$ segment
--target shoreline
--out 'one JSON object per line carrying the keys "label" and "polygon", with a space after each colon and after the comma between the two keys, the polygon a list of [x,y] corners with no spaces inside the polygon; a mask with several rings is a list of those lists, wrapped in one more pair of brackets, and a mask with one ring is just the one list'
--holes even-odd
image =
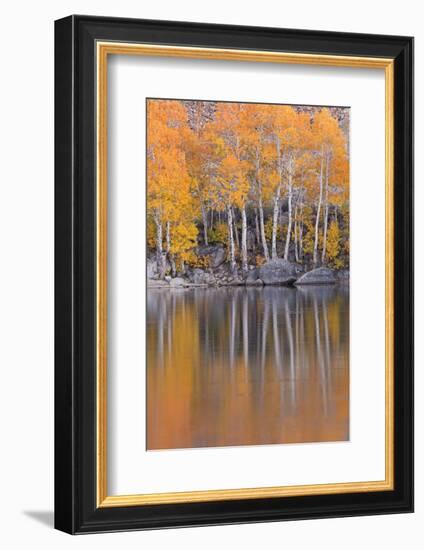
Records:
{"label": "shoreline", "polygon": [[350,282],[348,278],[331,283],[305,283],[301,285],[291,284],[281,284],[253,285],[244,283],[208,284],[199,284],[187,282],[185,284],[177,285],[171,285],[168,281],[148,280],[146,286],[147,290],[182,290],[201,289],[240,288],[256,290],[263,290],[267,288],[280,288],[298,290],[305,288],[341,287],[350,287]]}

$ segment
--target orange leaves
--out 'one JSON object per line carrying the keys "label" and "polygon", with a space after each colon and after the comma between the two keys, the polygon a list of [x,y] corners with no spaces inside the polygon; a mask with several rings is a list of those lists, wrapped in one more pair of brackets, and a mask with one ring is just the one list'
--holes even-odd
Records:
{"label": "orange leaves", "polygon": [[[311,247],[315,228],[323,224],[321,218],[333,209],[343,209],[349,203],[349,160],[347,138],[332,108],[242,103],[168,100],[147,100],[147,176],[148,216],[156,222],[149,229],[169,227],[170,251],[182,261],[187,261],[197,243],[198,230],[203,227],[206,243],[208,231],[212,234],[217,225],[216,214],[226,216],[229,208],[234,211],[236,219],[243,211],[245,226],[252,222],[252,208],[258,208],[262,226],[271,224],[271,229],[279,239],[285,230],[290,235],[289,227],[276,228],[278,218],[285,209],[300,209],[306,218],[294,222],[302,226],[305,252]],[[332,244],[338,251],[336,228],[329,223],[328,252],[330,258]],[[270,220],[276,211],[274,226]],[[267,234],[262,239],[265,249]],[[341,223],[340,232],[348,224]]]}
{"label": "orange leaves", "polygon": [[167,199],[172,201],[176,193],[183,202],[186,194],[191,193],[195,199],[210,208],[223,210],[223,204],[229,202],[239,207],[257,195],[259,185],[262,198],[266,201],[272,197],[278,185],[285,182],[289,176],[294,179],[294,186],[303,186],[312,200],[317,193],[317,182],[320,166],[320,156],[326,154],[330,196],[337,203],[348,199],[349,177],[349,164],[345,137],[336,119],[327,108],[305,112],[293,106],[218,102],[212,116],[205,121],[197,120],[201,115],[192,104],[192,117],[197,121],[196,128],[190,128],[187,111],[182,101],[172,100],[149,100],[147,108],[148,130],[148,190],[153,208],[165,208]]}
{"label": "orange leaves", "polygon": [[315,138],[319,144],[323,142],[325,145],[341,146],[343,142],[342,134],[338,123],[327,108],[324,108],[314,116],[314,118],[312,127]]}
{"label": "orange leaves", "polygon": [[182,261],[187,261],[190,257],[190,252],[197,244],[197,229],[194,223],[186,220],[172,225],[170,230],[171,242],[170,251]]}
{"label": "orange leaves", "polygon": [[215,189],[213,195],[213,202],[216,210],[222,210],[229,204],[242,208],[247,202],[249,190],[249,174],[250,166],[246,158],[246,146],[245,129],[243,125],[243,114],[246,104],[221,103],[217,107],[215,121],[208,126],[208,140],[212,147],[211,153],[212,157],[211,162],[215,169],[212,180]]}
{"label": "orange leaves", "polygon": [[177,256],[180,260],[184,260],[187,251],[196,246],[197,230],[194,220],[197,216],[196,203],[192,193],[193,180],[189,173],[185,147],[191,133],[187,123],[187,113],[181,102],[149,100],[147,104],[147,182],[148,212],[149,216],[154,216],[156,223],[162,226],[169,222],[171,241],[171,252]]}
{"label": "orange leaves", "polygon": [[340,245],[341,237],[338,223],[333,220],[330,224],[328,229],[327,242],[327,254],[330,264],[337,268],[340,267],[338,258],[340,251]]}
{"label": "orange leaves", "polygon": [[[157,210],[158,214],[165,217],[168,222],[178,218],[178,209],[186,209],[191,201],[190,187],[191,181],[186,160],[185,145],[189,132],[186,111],[180,102],[148,100],[147,107],[147,133],[148,139],[147,172],[148,176],[147,185],[149,208]],[[174,199],[179,195],[179,201]]]}

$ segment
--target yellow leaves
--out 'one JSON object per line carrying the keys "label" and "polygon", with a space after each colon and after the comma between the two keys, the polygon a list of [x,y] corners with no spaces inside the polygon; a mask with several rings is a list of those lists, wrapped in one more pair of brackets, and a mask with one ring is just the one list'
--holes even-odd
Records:
{"label": "yellow leaves", "polygon": [[[266,238],[270,241],[272,236],[273,224],[273,220],[271,216],[265,223],[264,227]],[[282,232],[281,230],[281,226],[279,223],[277,226],[277,240],[284,240],[285,236]]]}
{"label": "yellow leaves", "polygon": [[209,230],[208,234],[209,244],[226,244],[228,239],[228,228],[226,223],[219,222],[215,225],[213,229]]}
{"label": "yellow leaves", "polygon": [[267,199],[274,195],[278,186],[281,185],[282,179],[280,175],[277,170],[268,170],[262,178],[262,181],[266,182],[266,187],[263,191],[263,196]]}
{"label": "yellow leaves", "polygon": [[185,221],[171,225],[170,231],[171,243],[171,252],[180,259],[185,261],[190,257],[190,252],[197,244],[197,237],[198,231],[196,225],[192,222]]}
{"label": "yellow leaves", "polygon": [[327,255],[330,263],[334,264],[337,260],[337,258],[340,252],[340,232],[339,227],[337,221],[331,221],[328,229],[327,240]]}
{"label": "yellow leaves", "polygon": [[154,222],[151,215],[150,217],[148,214],[147,221],[147,244],[148,248],[153,249],[156,245],[156,228]]}
{"label": "yellow leaves", "polygon": [[202,255],[197,256],[194,252],[191,252],[187,254],[186,263],[190,265],[192,267],[204,269],[208,269],[210,266],[210,258],[207,256],[200,256]]}
{"label": "yellow leaves", "polygon": [[314,222],[313,211],[310,206],[305,206],[302,213],[303,233],[302,242],[303,240],[303,249],[306,254],[312,254],[314,246]]}
{"label": "yellow leaves", "polygon": [[[346,138],[335,116],[326,108],[311,108],[306,112],[299,106],[216,102],[204,118],[200,107],[192,106],[190,110],[184,102],[177,100],[147,100],[147,186],[149,217],[164,228],[169,222],[171,230],[171,252],[182,261],[189,261],[197,242],[197,233],[202,224],[210,230],[208,215],[226,211],[228,207],[235,209],[247,208],[249,224],[250,207],[262,207],[265,217],[267,238],[272,232],[271,207],[275,204],[286,210],[289,190],[295,208],[301,209],[303,213],[301,222],[303,247],[306,254],[312,253],[314,246],[315,222],[319,203],[342,210],[349,203],[349,162]],[[345,242],[348,238],[348,214],[346,219],[340,216],[340,227],[330,226],[328,232],[328,258],[334,261],[345,253]],[[216,217],[212,216],[215,225],[209,232],[210,242],[227,242],[227,226],[216,225]],[[154,224],[148,223],[148,243],[154,245]],[[286,228],[279,225],[277,239],[283,239]],[[321,230],[318,246],[323,247]]]}
{"label": "yellow leaves", "polygon": [[324,108],[315,114],[312,127],[315,134],[320,134],[320,138],[324,138],[329,141],[333,139],[335,135],[337,135],[339,127],[337,120],[332,116],[328,108]]}
{"label": "yellow leaves", "polygon": [[148,205],[150,210],[154,210],[162,223],[166,221],[178,221],[183,217],[189,216],[195,211],[191,189],[193,182],[188,170],[185,151],[186,138],[189,132],[186,111],[180,102],[149,100],[147,106],[148,133],[147,180]]}
{"label": "yellow leaves", "polygon": [[314,138],[314,145],[317,150],[321,149],[325,153],[331,153],[333,158],[347,158],[346,144],[346,140],[342,131],[336,119],[330,113],[329,109],[324,108],[315,115],[312,126],[312,134]]}
{"label": "yellow leaves", "polygon": [[345,239],[346,240],[342,239],[342,232],[337,221],[333,220],[330,224],[328,229],[327,240],[327,255],[329,264],[336,269],[340,269],[344,264],[343,260],[341,256],[344,254],[349,254],[349,238]]}
{"label": "yellow leaves", "polygon": [[349,200],[349,161],[343,149],[338,149],[333,156],[329,174],[330,184],[332,187],[332,191],[330,195],[331,201],[335,204],[341,205]]}
{"label": "yellow leaves", "polygon": [[301,154],[303,150],[311,147],[312,141],[311,127],[309,117],[302,113],[297,113],[292,107],[284,106],[280,114],[276,116],[275,127],[275,132],[281,149],[280,154],[283,154],[288,151],[297,151]]}

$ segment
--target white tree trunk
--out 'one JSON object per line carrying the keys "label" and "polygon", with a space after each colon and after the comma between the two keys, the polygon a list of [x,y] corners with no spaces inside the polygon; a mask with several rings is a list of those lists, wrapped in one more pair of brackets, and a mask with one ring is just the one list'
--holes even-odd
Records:
{"label": "white tree trunk", "polygon": [[273,217],[272,235],[271,252],[272,260],[277,259],[277,228],[279,215],[280,205],[280,201],[282,181],[282,166],[281,155],[280,140],[278,134],[276,136],[276,146],[278,171],[280,180],[278,185],[276,191],[274,198]]}
{"label": "white tree trunk", "polygon": [[297,204],[295,207],[294,234],[294,238],[295,254],[295,258],[296,262],[299,262],[299,250],[298,233],[299,225],[297,217]]}
{"label": "white tree trunk", "polygon": [[266,261],[269,261],[270,257],[269,256],[268,246],[266,240],[264,222],[264,218],[262,198],[262,188],[259,177],[260,169],[260,159],[259,152],[257,149],[256,154],[256,174],[258,189],[259,198],[258,201],[259,216],[260,232],[261,241],[264,255]]}
{"label": "white tree trunk", "polygon": [[323,167],[324,161],[323,150],[322,146],[321,152],[321,156],[320,173],[319,182],[320,186],[319,197],[317,208],[316,218],[315,225],[315,237],[314,241],[313,262],[316,266],[318,259],[318,250],[319,228],[319,222],[322,202],[323,188]]}
{"label": "white tree trunk", "polygon": [[264,221],[264,216],[263,209],[262,198],[260,195],[259,202],[259,211],[260,231],[262,244],[264,256],[266,261],[269,261],[270,257],[269,256],[268,246],[266,240]]}
{"label": "white tree trunk", "polygon": [[274,198],[273,218],[272,235],[272,242],[271,253],[272,259],[277,259],[277,232],[279,212],[280,203],[281,187],[281,182],[277,188]]}
{"label": "white tree trunk", "polygon": [[229,257],[230,267],[233,272],[236,268],[235,255],[235,247],[234,242],[233,227],[232,210],[230,206],[227,206],[227,214],[228,236],[228,244],[229,252],[228,250]]}
{"label": "white tree trunk", "polygon": [[171,267],[172,276],[175,277],[176,275],[176,266],[174,257],[172,253],[171,252],[171,243],[170,228],[170,224],[169,220],[166,224],[166,235],[167,253],[168,257]]}
{"label": "white tree trunk", "polygon": [[323,222],[324,226],[323,233],[323,243],[322,256],[321,260],[324,264],[326,257],[326,243],[327,239],[328,219],[328,212],[329,208],[328,201],[328,183],[329,175],[328,177],[329,167],[329,156],[327,152],[326,159],[326,171],[325,182],[324,205],[324,218]]}
{"label": "white tree trunk", "polygon": [[235,241],[238,249],[240,249],[240,243],[239,236],[237,228],[236,219],[236,215],[234,211],[234,209],[232,209],[232,215],[233,219],[234,231]]}
{"label": "white tree trunk", "polygon": [[326,258],[326,244],[327,238],[328,218],[328,205],[326,204],[325,203],[323,217],[324,217],[323,222],[323,245],[322,252],[321,261],[324,265]]}
{"label": "white tree trunk", "polygon": [[154,217],[156,228],[156,247],[157,267],[160,280],[163,279],[165,275],[165,263],[164,259],[162,241],[163,237],[162,230],[162,224],[158,216],[157,213]]}
{"label": "white tree trunk", "polygon": [[242,243],[241,249],[242,265],[242,269],[245,273],[248,269],[247,254],[247,225],[246,210],[244,204],[241,210],[242,224],[242,237],[241,235]]}
{"label": "white tree trunk", "polygon": [[207,247],[208,245],[208,230],[207,215],[207,211],[203,203],[202,205],[202,213],[203,225],[204,239],[204,243]]}
{"label": "white tree trunk", "polygon": [[299,257],[301,261],[303,258],[303,204],[301,204],[301,209],[299,223]]}
{"label": "white tree trunk", "polygon": [[290,243],[291,238],[292,226],[292,217],[293,219],[292,210],[293,186],[293,179],[291,166],[289,170],[288,183],[288,213],[289,217],[287,231],[285,246],[284,257],[285,260],[288,260]]}
{"label": "white tree trunk", "polygon": [[255,209],[255,228],[256,242],[258,247],[260,243],[260,232],[259,228],[258,211],[256,207]]}

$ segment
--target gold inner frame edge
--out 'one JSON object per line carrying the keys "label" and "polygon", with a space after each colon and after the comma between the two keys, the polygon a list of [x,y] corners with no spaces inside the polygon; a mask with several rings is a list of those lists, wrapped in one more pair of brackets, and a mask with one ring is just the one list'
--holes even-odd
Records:
{"label": "gold inner frame edge", "polygon": [[[96,432],[97,507],[112,507],[247,499],[383,491],[394,490],[394,418],[393,413],[394,373],[393,357],[394,351],[394,139],[394,59],[382,58],[344,56],[192,47],[96,41],[97,87],[96,91],[97,167],[96,185],[97,189],[96,222],[97,242],[96,267],[97,274],[96,309],[97,330],[96,343],[96,371],[97,387]],[[385,356],[385,480],[373,481],[230,489],[122,495],[109,496],[107,492],[107,65],[108,55],[132,55],[224,60],[360,68],[384,69],[385,73],[385,288]]]}

